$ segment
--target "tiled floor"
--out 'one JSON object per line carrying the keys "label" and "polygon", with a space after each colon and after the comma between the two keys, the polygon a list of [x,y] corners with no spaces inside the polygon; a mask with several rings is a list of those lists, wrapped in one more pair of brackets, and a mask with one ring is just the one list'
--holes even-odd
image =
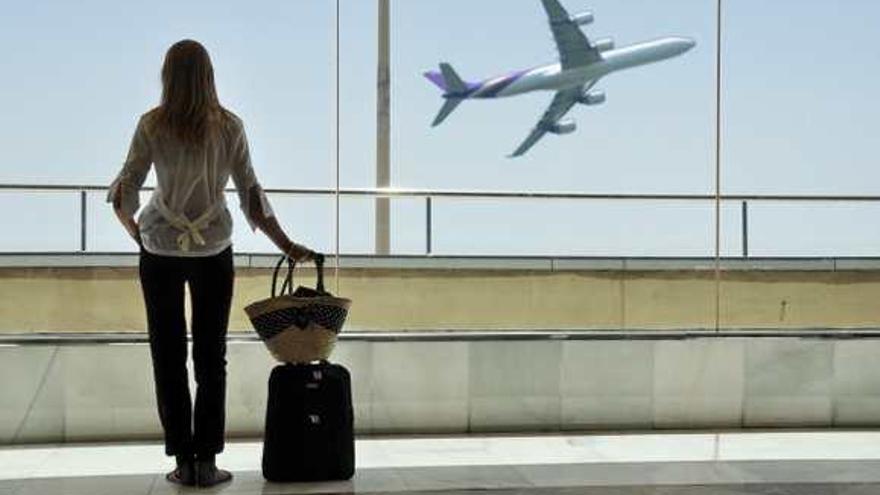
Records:
{"label": "tiled floor", "polygon": [[[200,492],[236,495],[322,493],[443,494],[531,495],[752,494],[843,495],[880,494],[880,432],[795,432],[771,433],[680,434],[377,439],[359,440],[357,447],[358,472],[352,481],[331,483],[277,484],[264,482],[259,471],[260,443],[231,442],[218,462],[235,472],[235,481],[225,486]],[[0,495],[129,495],[192,493],[196,489],[180,489],[165,482],[162,473],[172,467],[159,444],[14,447],[0,449]]]}

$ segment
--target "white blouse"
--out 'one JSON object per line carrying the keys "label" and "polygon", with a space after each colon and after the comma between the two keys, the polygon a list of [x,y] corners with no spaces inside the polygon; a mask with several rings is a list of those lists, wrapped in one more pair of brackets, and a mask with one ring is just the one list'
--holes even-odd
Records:
{"label": "white blouse", "polygon": [[237,191],[241,207],[252,229],[257,229],[251,218],[249,193],[255,185],[265,217],[272,216],[273,212],[266,196],[259,184],[252,167],[247,140],[242,121],[235,116],[218,132],[210,133],[205,145],[199,148],[187,147],[169,136],[156,134],[150,131],[150,113],[140,117],[124,167],[111,185],[107,197],[107,202],[113,202],[119,192],[123,191],[122,210],[133,217],[140,207],[139,192],[152,165],[155,165],[158,186],[137,219],[144,250],[157,255],[192,257],[216,255],[231,245],[232,219],[226,205],[224,190],[231,175]]}

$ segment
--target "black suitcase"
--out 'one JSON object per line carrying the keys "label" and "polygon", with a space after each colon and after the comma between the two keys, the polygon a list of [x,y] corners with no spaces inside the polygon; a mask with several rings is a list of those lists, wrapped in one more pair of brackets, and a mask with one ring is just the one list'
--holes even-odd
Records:
{"label": "black suitcase", "polygon": [[262,463],[263,476],[266,480],[279,482],[347,480],[354,475],[354,439],[350,373],[343,366],[324,362],[300,365],[285,364],[275,367],[270,375]]}

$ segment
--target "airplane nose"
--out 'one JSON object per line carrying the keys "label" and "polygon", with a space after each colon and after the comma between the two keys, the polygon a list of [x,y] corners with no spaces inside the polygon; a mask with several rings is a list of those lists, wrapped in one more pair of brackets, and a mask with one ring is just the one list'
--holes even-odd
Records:
{"label": "airplane nose", "polygon": [[684,52],[688,51],[696,46],[696,41],[692,39],[688,38],[682,38],[680,42],[682,52]]}
{"label": "airplane nose", "polygon": [[666,41],[670,56],[677,56],[689,51],[696,46],[695,40],[683,37],[674,37]]}

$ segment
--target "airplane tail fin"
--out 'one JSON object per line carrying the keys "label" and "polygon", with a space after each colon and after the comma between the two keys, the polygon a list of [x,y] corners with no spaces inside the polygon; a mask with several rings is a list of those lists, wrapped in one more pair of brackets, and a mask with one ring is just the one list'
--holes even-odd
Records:
{"label": "airplane tail fin", "polygon": [[440,63],[440,72],[434,71],[425,73],[425,77],[445,92],[445,101],[434,121],[432,126],[436,126],[442,123],[457,107],[464,100],[469,89],[468,84],[463,81],[449,63]]}
{"label": "airplane tail fin", "polygon": [[449,63],[440,63],[440,71],[430,71],[425,73],[424,76],[442,90],[448,94],[454,95],[466,93],[469,89],[468,84],[463,81]]}
{"label": "airplane tail fin", "polygon": [[467,92],[468,88],[467,84],[462,80],[449,63],[441,63],[440,66],[441,72],[449,93],[463,93]]}

